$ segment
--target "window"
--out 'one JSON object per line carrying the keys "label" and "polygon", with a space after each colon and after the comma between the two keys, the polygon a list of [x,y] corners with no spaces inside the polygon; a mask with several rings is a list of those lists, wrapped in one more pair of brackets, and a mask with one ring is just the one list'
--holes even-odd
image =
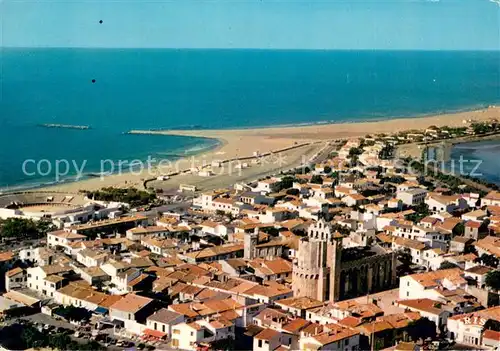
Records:
{"label": "window", "polygon": [[258,347],[261,348],[262,346],[262,340],[258,340]]}
{"label": "window", "polygon": [[178,329],[174,329],[173,332],[173,334],[177,334],[176,335],[180,334],[180,330]]}
{"label": "window", "polygon": [[347,339],[349,338],[345,339],[345,346],[348,346],[349,344],[349,339]]}

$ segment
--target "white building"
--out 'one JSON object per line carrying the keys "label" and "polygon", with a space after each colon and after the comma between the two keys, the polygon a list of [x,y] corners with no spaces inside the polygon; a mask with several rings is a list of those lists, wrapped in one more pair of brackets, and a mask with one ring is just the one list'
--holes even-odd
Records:
{"label": "white building", "polygon": [[359,349],[360,339],[360,334],[356,329],[340,327],[336,328],[332,326],[330,331],[316,335],[304,336],[300,337],[300,350],[332,350],[347,351]]}
{"label": "white building", "polygon": [[185,322],[185,315],[163,308],[147,318],[147,327],[153,330],[159,331],[170,337],[172,336],[172,327],[178,324]]}
{"label": "white building", "polygon": [[87,240],[87,237],[84,235],[75,233],[71,231],[65,230],[60,230],[56,231],[47,233],[47,246],[50,248],[59,246],[64,248],[67,252],[71,250],[70,245],[77,242]]}
{"label": "white building", "polygon": [[484,326],[488,320],[499,321],[500,319],[500,306],[490,308],[471,313],[453,316],[448,318],[447,327],[449,336],[458,343],[465,344],[477,347],[483,345],[484,330]]}
{"label": "white building", "polygon": [[405,309],[409,310],[413,312],[419,312],[422,317],[426,317],[431,321],[435,323],[438,330],[442,327],[446,326],[448,318],[452,313],[442,308],[442,303],[438,301],[426,298],[421,299],[413,299],[398,301],[398,306]]}
{"label": "white building", "polygon": [[207,320],[201,320],[190,323],[183,323],[175,325],[172,329],[172,342],[171,344],[173,348],[184,350],[196,350],[201,343],[208,344],[216,341],[229,339],[230,337],[233,341],[235,337],[235,326],[230,322],[221,318],[217,319]]}
{"label": "white building", "polygon": [[222,237],[227,237],[227,236],[229,232],[228,227],[224,224],[211,221],[206,220],[208,221],[205,221],[200,224],[200,228],[203,233],[211,234],[212,235]]}
{"label": "white building", "polygon": [[491,191],[491,192],[481,199],[481,207],[484,206],[500,206],[500,192],[498,191]]}
{"label": "white building", "polygon": [[49,297],[53,297],[55,291],[63,286],[64,280],[63,275],[72,271],[71,267],[65,265],[53,264],[55,265],[41,266],[31,268],[27,268],[27,284],[28,288],[35,290]]}
{"label": "white building", "polygon": [[403,191],[398,191],[396,195],[396,198],[401,200],[405,205],[410,206],[416,206],[424,202],[427,194],[427,190],[419,188],[412,188],[414,189],[410,189]]}
{"label": "white building", "polygon": [[466,200],[458,196],[448,196],[432,194],[429,194],[425,200],[425,202],[428,206],[430,213],[436,213],[443,212],[452,213],[457,210],[467,209],[468,205]]}
{"label": "white building", "polygon": [[115,320],[122,321],[126,330],[131,333],[141,335],[146,328],[146,319],[154,310],[154,300],[133,294],[129,294],[109,307],[109,315],[110,319]]}
{"label": "white building", "polygon": [[5,289],[8,293],[11,289],[18,289],[22,288],[26,286],[27,277],[26,272],[22,269],[18,267],[5,272]]}
{"label": "white building", "polygon": [[168,227],[159,225],[155,226],[147,226],[145,227],[141,226],[130,229],[126,231],[126,235],[127,239],[135,241],[139,241],[147,237],[167,237],[170,232]]}
{"label": "white building", "polygon": [[458,288],[466,289],[467,282],[464,278],[464,272],[458,268],[454,268],[409,275],[400,277],[399,290],[399,298],[403,300],[406,299],[410,299],[427,298],[440,301],[441,295],[438,290],[444,288],[451,290]]}
{"label": "white building", "polygon": [[80,263],[87,267],[95,267],[103,265],[108,259],[109,255],[107,252],[99,250],[91,249],[84,249],[79,251],[76,255],[76,260]]}
{"label": "white building", "polygon": [[274,191],[274,185],[280,180],[273,178],[269,179],[265,179],[257,182],[257,186],[255,187],[254,191],[260,192],[269,193]]}
{"label": "white building", "polygon": [[29,262],[36,265],[41,266],[50,265],[54,258],[54,252],[46,247],[37,247],[35,248],[32,247],[28,248],[19,250],[19,259],[24,262]]}

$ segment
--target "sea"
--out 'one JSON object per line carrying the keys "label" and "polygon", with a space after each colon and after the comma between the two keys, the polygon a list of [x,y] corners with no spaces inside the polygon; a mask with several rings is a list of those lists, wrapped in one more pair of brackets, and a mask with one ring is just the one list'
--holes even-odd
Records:
{"label": "sea", "polygon": [[[72,169],[64,178],[55,179],[53,166],[56,160],[65,159],[81,165],[85,160],[85,173],[100,172],[101,160],[145,159],[149,156],[173,158],[210,149],[218,144],[213,139],[167,136],[133,135],[125,133],[133,129],[203,129],[242,128],[390,119],[405,116],[409,118],[432,114],[476,109],[500,103],[500,52],[446,51],[338,51],[119,49],[2,48],[0,55],[0,189],[7,190],[45,185],[73,179]],[[48,123],[90,126],[88,130],[42,127]],[[22,168],[39,164],[41,172]]]}

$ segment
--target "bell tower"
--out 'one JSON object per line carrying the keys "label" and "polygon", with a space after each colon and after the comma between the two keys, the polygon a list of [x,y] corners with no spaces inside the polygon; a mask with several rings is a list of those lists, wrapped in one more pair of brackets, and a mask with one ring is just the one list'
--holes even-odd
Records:
{"label": "bell tower", "polygon": [[251,259],[255,258],[255,248],[258,243],[258,228],[255,228],[253,232],[245,232],[244,235],[244,258],[247,259],[251,260]]}
{"label": "bell tower", "polygon": [[342,245],[342,238],[333,238],[330,245],[331,253],[329,264],[330,262],[330,293],[329,300],[332,302],[338,301],[340,298],[340,279],[341,267]]}

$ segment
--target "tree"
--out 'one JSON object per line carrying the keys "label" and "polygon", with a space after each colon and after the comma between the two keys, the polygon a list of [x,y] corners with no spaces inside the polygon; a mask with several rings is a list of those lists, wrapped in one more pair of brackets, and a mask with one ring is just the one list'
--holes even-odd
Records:
{"label": "tree", "polygon": [[486,286],[487,286],[493,289],[494,290],[500,290],[500,271],[496,270],[495,270],[487,273],[485,281]]}
{"label": "tree", "polygon": [[72,341],[70,337],[66,334],[55,334],[49,338],[48,343],[50,347],[55,349],[62,350],[68,349],[68,345],[70,345]]}
{"label": "tree", "polygon": [[69,321],[80,321],[89,320],[91,316],[91,314],[87,309],[70,305],[71,306],[61,307],[57,308],[54,312],[56,314],[64,318]]}
{"label": "tree", "polygon": [[292,188],[295,178],[290,176],[284,176],[280,181],[275,184],[274,185],[274,190],[278,192],[284,189],[287,189]]}
{"label": "tree", "polygon": [[500,320],[488,319],[484,326],[484,330],[491,330],[495,331],[500,332]]}
{"label": "tree", "polygon": [[413,341],[418,341],[419,339],[436,338],[436,326],[435,322],[431,321],[426,317],[424,317],[417,320],[410,322],[407,327],[408,334]]}
{"label": "tree", "polygon": [[313,175],[310,182],[314,184],[322,184],[323,182],[323,180],[321,176],[319,175]]}
{"label": "tree", "polygon": [[[73,348],[74,349],[80,350],[91,351],[97,351],[106,350],[106,348],[104,347],[96,341],[89,341],[88,343],[79,345],[77,344],[76,348]],[[70,348],[66,347],[66,349],[72,349],[72,348]]]}
{"label": "tree", "polygon": [[460,222],[453,228],[452,232],[453,236],[463,236],[465,231],[465,228],[464,223]]}
{"label": "tree", "polygon": [[104,201],[111,201],[127,203],[133,207],[145,205],[150,203],[156,200],[157,198],[155,193],[136,189],[137,188],[119,188],[107,187],[100,190],[94,191],[89,191],[85,192],[86,196],[92,199]]}
{"label": "tree", "polygon": [[218,350],[233,350],[235,349],[235,345],[234,341],[232,337],[227,337],[229,338],[217,340],[211,343],[211,349]]}
{"label": "tree", "polygon": [[385,160],[393,158],[394,154],[395,147],[392,145],[386,145],[379,153],[379,158],[383,160]]}
{"label": "tree", "polygon": [[354,147],[350,148],[348,156],[350,158],[355,158],[363,153],[363,150],[360,148],[359,148]]}
{"label": "tree", "polygon": [[499,260],[496,256],[492,255],[489,255],[485,253],[483,253],[480,257],[475,260],[476,263],[480,263],[487,266],[494,268],[497,268],[499,265]]}
{"label": "tree", "polygon": [[323,173],[327,174],[331,173],[332,170],[330,166],[325,166],[323,170]]}
{"label": "tree", "polygon": [[457,268],[459,267],[451,262],[447,261],[443,261],[440,265],[439,269],[448,269]]}
{"label": "tree", "polygon": [[291,188],[286,191],[286,194],[289,195],[298,196],[300,194],[300,190],[299,189]]}
{"label": "tree", "polygon": [[264,228],[260,228],[260,232],[261,231],[272,236],[278,236],[279,234],[279,230],[277,228],[273,227],[262,227]]}
{"label": "tree", "polygon": [[410,253],[405,251],[399,251],[397,255],[397,259],[401,262],[402,266],[409,267],[412,263],[412,258]]}
{"label": "tree", "polygon": [[39,331],[36,328],[29,326],[23,329],[21,333],[20,337],[24,342],[28,348],[39,348],[44,346],[46,342],[46,339],[44,334]]}
{"label": "tree", "polygon": [[484,134],[488,132],[492,131],[493,127],[492,129],[488,124],[484,123],[475,123],[471,125],[475,134]]}
{"label": "tree", "polygon": [[22,239],[27,238],[35,238],[43,236],[53,226],[49,226],[46,221],[41,221],[41,223],[35,223],[32,219],[16,218],[8,218],[8,219],[0,221],[0,234],[2,238],[18,238]]}
{"label": "tree", "polygon": [[429,216],[430,212],[429,213],[428,205],[424,203],[421,203],[414,207],[414,210],[416,212],[408,216],[408,219],[416,223],[421,222],[419,221],[426,217]]}

